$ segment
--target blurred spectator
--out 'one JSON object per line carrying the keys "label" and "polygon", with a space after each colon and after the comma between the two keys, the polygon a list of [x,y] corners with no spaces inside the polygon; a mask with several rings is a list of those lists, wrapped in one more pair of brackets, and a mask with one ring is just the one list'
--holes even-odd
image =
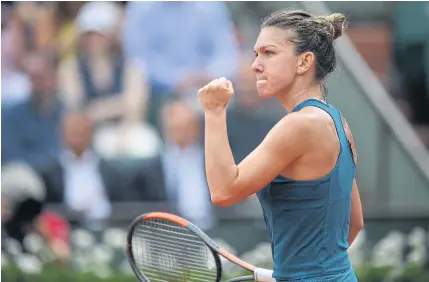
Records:
{"label": "blurred spectator", "polygon": [[57,60],[55,54],[43,51],[39,51],[28,55],[25,60],[26,62],[25,69],[31,81],[31,88],[30,99],[22,101],[15,105],[2,110],[2,165],[6,164],[12,161],[23,161],[32,165],[41,165],[51,158],[56,156],[60,150],[60,144],[59,135],[62,107],[56,96],[57,92],[57,78],[56,80]]}
{"label": "blurred spectator", "polygon": [[209,228],[213,222],[209,192],[205,176],[204,163],[204,151],[202,145],[201,121],[192,107],[181,101],[172,101],[164,106],[162,112],[163,131],[165,136],[165,145],[162,152],[159,156],[146,160],[141,170],[140,177],[141,186],[157,192],[159,196],[177,205],[178,212],[188,219],[193,221],[203,228]]}
{"label": "blurred spectator", "polygon": [[[29,233],[34,230],[34,225],[35,221],[40,214],[42,210],[46,192],[43,182],[34,170],[26,164],[22,163],[14,163],[6,166],[2,167],[1,190],[2,204],[2,237],[6,238],[10,237],[16,240],[22,245],[25,236]],[[6,212],[5,216],[3,212]]]}
{"label": "blurred spectator", "polygon": [[86,2],[68,1],[62,2],[39,2],[38,14],[36,23],[37,45],[41,48],[48,48],[57,52],[62,59],[69,56],[74,55],[76,44],[76,29],[74,25],[74,20],[80,7],[84,5]]}
{"label": "blurred spectator", "polygon": [[256,90],[256,77],[250,68],[252,61],[250,58],[244,57],[241,61],[237,79],[234,85],[235,94],[233,98],[233,103],[228,110],[227,121],[228,134],[229,140],[235,161],[239,163],[259,145],[271,129],[286,113],[285,111],[277,101],[264,99],[259,96]]}
{"label": "blurred spectator", "polygon": [[1,100],[2,108],[8,107],[24,100],[28,98],[30,90],[30,83],[27,75],[22,71],[19,58],[22,56],[24,50],[22,29],[15,9],[11,2],[7,3],[2,2],[2,15],[1,20],[2,22],[1,37]]}
{"label": "blurred spectator", "polygon": [[149,110],[149,121],[158,127],[159,110],[163,100],[169,98],[172,93],[179,92],[196,95],[196,90],[212,79],[224,76],[232,80],[235,75],[239,50],[233,24],[228,10],[223,2],[170,2],[129,2],[127,6],[124,35],[124,46],[127,57],[138,63],[141,69],[147,71],[151,90],[151,106]]}
{"label": "blurred spectator", "polygon": [[127,181],[119,170],[103,159],[100,159],[97,155],[91,148],[93,129],[91,121],[85,114],[74,112],[66,115],[63,124],[63,136],[65,147],[64,151],[49,164],[39,170],[47,189],[47,202],[56,203],[63,203],[72,210],[83,214],[86,220],[104,220],[110,216],[111,208],[110,201],[120,201],[133,200],[136,196],[132,194]]}
{"label": "blurred spectator", "polygon": [[94,2],[89,2],[80,9],[75,22],[78,34],[77,41],[78,46],[76,56],[63,60],[60,66],[60,87],[62,91],[64,101],[68,107],[73,108],[84,107],[95,123],[96,135],[101,134],[100,139],[109,138],[109,142],[97,142],[101,155],[114,156],[124,154],[145,156],[156,153],[156,146],[142,146],[136,142],[131,144],[130,140],[142,140],[147,139],[156,144],[158,139],[154,132],[145,124],[143,124],[147,93],[147,86],[142,72],[123,56],[117,41],[117,34],[120,30],[121,9],[116,3]]}
{"label": "blurred spectator", "polygon": [[[50,49],[52,50],[46,39],[48,34],[53,33],[50,31],[55,29],[55,25],[53,25],[49,22],[47,20],[53,12],[52,8],[53,4],[51,2],[33,1],[24,1],[20,2],[13,2],[13,8],[15,19],[16,32],[20,35],[16,42],[16,46],[18,53],[23,54],[36,51],[42,49]],[[25,57],[15,57],[18,59],[17,64],[25,64]]]}
{"label": "blurred spectator", "polygon": [[48,2],[35,2],[25,1],[27,2],[15,3],[14,4],[22,31],[22,38],[24,50],[27,52],[30,52],[41,49],[46,49],[47,45],[43,43],[44,34],[55,27],[45,24],[46,16],[46,12],[52,4]]}

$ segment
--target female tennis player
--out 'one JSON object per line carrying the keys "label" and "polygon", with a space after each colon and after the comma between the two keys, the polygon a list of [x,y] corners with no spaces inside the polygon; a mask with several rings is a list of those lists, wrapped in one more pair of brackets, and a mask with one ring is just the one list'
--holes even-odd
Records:
{"label": "female tennis player", "polygon": [[215,204],[222,206],[232,205],[257,192],[272,243],[274,267],[273,277],[278,281],[357,281],[346,251],[363,226],[362,208],[355,179],[356,165],[356,152],[351,132],[339,111],[324,100],[325,90],[322,83],[325,77],[334,70],[336,63],[335,51],[333,45],[334,40],[342,34],[345,18],[342,14],[334,14],[324,17],[317,17],[305,11],[280,11],[272,14],[264,21],[254,49],[256,57],[251,69],[256,73],[258,94],[263,98],[276,97],[289,114],[276,124],[257,148],[239,164],[235,163],[228,141],[226,121],[226,108],[234,92],[231,82],[224,78],[215,80],[199,90],[199,98],[205,113],[205,150],[206,172],[212,200]]}

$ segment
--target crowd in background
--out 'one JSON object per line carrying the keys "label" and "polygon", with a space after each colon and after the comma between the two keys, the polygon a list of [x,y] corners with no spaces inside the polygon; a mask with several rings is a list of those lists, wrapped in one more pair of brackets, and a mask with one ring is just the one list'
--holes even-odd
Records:
{"label": "crowd in background", "polygon": [[[22,241],[29,227],[36,221],[45,226],[52,240],[65,239],[55,233],[54,222],[62,220],[59,214],[45,214],[43,203],[63,203],[67,208],[82,214],[90,228],[104,228],[95,223],[110,216],[112,202],[143,201],[166,201],[175,203],[181,214],[192,219],[202,227],[210,227],[213,223],[210,200],[204,170],[203,129],[203,116],[198,104],[197,90],[211,80],[223,76],[233,80],[236,93],[233,105],[229,108],[228,129],[236,161],[242,160],[262,139],[284,112],[271,101],[261,102],[258,98],[255,87],[255,78],[249,70],[252,58],[241,44],[239,34],[228,9],[223,2],[133,2],[129,3],[81,2],[23,2],[2,4],[2,184],[4,209],[18,203],[9,217],[2,218],[5,234]],[[133,165],[117,165],[131,159]],[[31,201],[19,201],[25,194]],[[32,205],[34,212],[29,212],[28,205]]]}
{"label": "crowd in background", "polygon": [[[1,62],[2,152],[2,236],[11,236],[21,242],[32,225],[39,231],[59,255],[67,253],[68,229],[67,221],[59,215],[42,209],[45,203],[63,203],[67,208],[85,215],[88,228],[104,228],[96,223],[111,216],[111,202],[148,201],[168,201],[176,204],[181,214],[191,219],[201,227],[209,227],[214,223],[204,170],[204,130],[203,117],[196,94],[198,89],[213,79],[224,76],[233,81],[236,95],[228,111],[228,130],[230,143],[236,162],[240,161],[258,145],[273,125],[286,113],[275,101],[259,99],[255,87],[255,78],[250,69],[253,51],[243,36],[247,31],[234,20],[228,7],[222,2],[2,2],[2,58]],[[419,108],[416,117],[419,123],[427,124],[427,113]],[[421,107],[425,102],[413,102]]]}

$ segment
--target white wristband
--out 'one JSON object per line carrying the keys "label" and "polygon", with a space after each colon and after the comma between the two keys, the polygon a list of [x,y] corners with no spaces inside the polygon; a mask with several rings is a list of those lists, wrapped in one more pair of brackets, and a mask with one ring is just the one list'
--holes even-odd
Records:
{"label": "white wristband", "polygon": [[276,282],[276,281],[273,277],[272,279],[273,271],[271,270],[260,268],[256,268],[254,271],[254,277],[255,281],[260,282]]}

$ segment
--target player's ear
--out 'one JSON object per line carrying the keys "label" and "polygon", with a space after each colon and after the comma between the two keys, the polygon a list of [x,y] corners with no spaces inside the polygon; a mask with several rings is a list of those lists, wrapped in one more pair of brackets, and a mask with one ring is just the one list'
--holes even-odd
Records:
{"label": "player's ear", "polygon": [[309,70],[311,66],[314,62],[315,61],[315,57],[313,52],[303,52],[303,53],[299,55],[297,63],[297,73],[299,74],[303,74]]}

